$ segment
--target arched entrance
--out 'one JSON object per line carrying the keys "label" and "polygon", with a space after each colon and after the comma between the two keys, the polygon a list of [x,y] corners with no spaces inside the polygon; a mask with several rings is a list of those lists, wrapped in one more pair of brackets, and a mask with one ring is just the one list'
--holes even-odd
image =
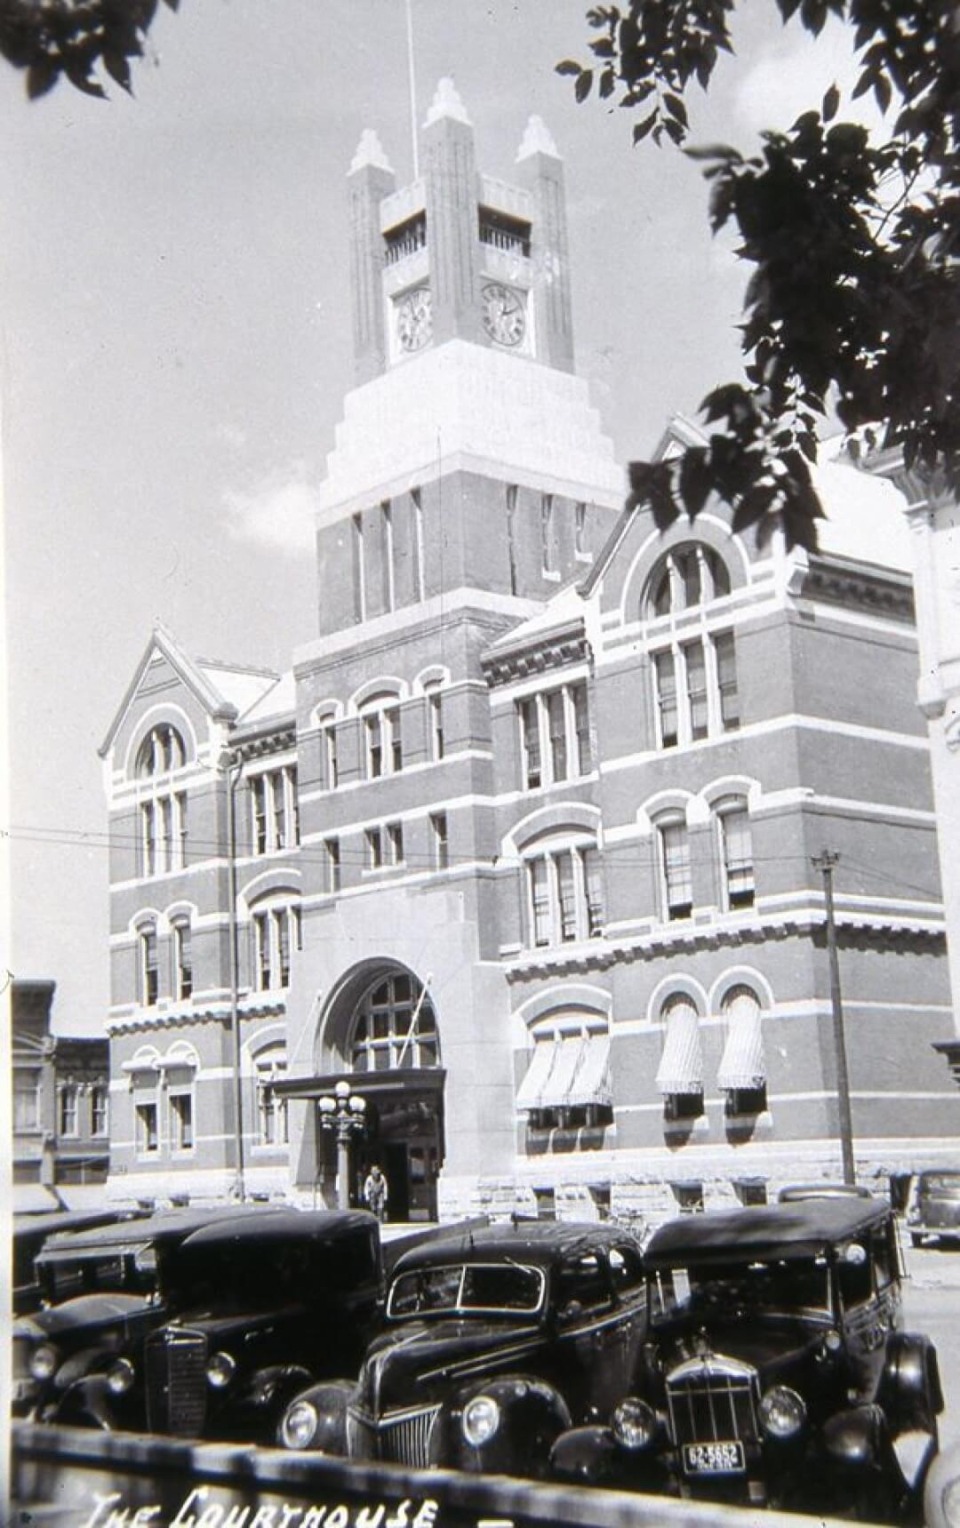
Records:
{"label": "arched entrance", "polygon": [[[351,1143],[350,1200],[360,1205],[362,1182],[374,1161],[385,1171],[389,1187],[388,1218],[400,1221],[432,1221],[437,1215],[437,1180],[443,1161],[443,1091],[445,1074],[442,1070],[437,1015],[425,981],[395,961],[366,961],[343,978],[329,998],[317,1028],[316,1076],[285,1085],[290,1094],[314,1100],[313,1107],[342,1080],[365,1101],[365,1125]],[[316,1120],[316,1179],[330,1199],[336,1172],[335,1142],[330,1131],[324,1131]]]}

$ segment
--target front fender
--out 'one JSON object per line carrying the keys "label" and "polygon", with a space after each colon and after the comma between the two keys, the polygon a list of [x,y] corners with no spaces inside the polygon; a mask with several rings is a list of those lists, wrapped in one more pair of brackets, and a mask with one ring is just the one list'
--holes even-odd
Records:
{"label": "front fender", "polygon": [[[279,1446],[293,1450],[305,1450],[343,1457],[348,1455],[347,1430],[347,1413],[350,1403],[356,1398],[357,1388],[355,1382],[333,1381],[326,1384],[311,1386],[307,1391],[292,1398],[277,1426],[276,1441]],[[315,1429],[309,1443],[296,1443],[286,1429],[286,1418],[293,1407],[302,1403],[311,1408],[315,1415]]]}
{"label": "front fender", "polygon": [[888,1450],[889,1434],[884,1415],[879,1405],[866,1405],[836,1412],[824,1424],[822,1436],[825,1453],[830,1464],[844,1471],[872,1468],[880,1464]]}
{"label": "front fender", "polygon": [[104,1374],[96,1373],[79,1378],[64,1390],[56,1400],[42,1409],[41,1420],[65,1425],[98,1428],[105,1431],[115,1431],[123,1425],[118,1399],[109,1388]]}
{"label": "front fender", "polygon": [[944,1403],[936,1349],[928,1337],[898,1332],[889,1337],[877,1398],[888,1420],[893,1435],[914,1431],[926,1432],[936,1437],[938,1416],[943,1411]]}
{"label": "front fender", "polygon": [[[548,1478],[550,1450],[560,1434],[570,1428],[572,1419],[566,1402],[556,1389],[538,1378],[520,1375],[503,1377],[474,1385],[460,1393],[454,1404],[444,1411],[432,1441],[433,1462],[472,1472],[506,1473],[531,1478]],[[464,1415],[471,1402],[481,1396],[488,1398],[500,1409],[496,1431],[480,1445],[469,1442],[463,1428]]]}
{"label": "front fender", "polygon": [[232,1397],[227,1391],[228,1404],[231,1398],[236,1404],[252,1407],[260,1411],[283,1408],[299,1393],[313,1385],[315,1376],[302,1366],[288,1364],[271,1366],[256,1371],[246,1379]]}

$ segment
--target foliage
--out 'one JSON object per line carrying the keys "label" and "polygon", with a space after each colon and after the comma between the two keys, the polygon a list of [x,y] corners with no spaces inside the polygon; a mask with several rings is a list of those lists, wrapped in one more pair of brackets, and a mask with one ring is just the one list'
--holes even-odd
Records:
{"label": "foliage", "polygon": [[[752,158],[723,145],[685,150],[703,163],[711,185],[710,216],[714,232],[730,224],[739,234],[738,255],[755,267],[746,292],[742,340],[746,381],[716,388],[702,403],[708,440],[676,461],[631,465],[632,502],[649,502],[661,528],[684,512],[694,517],[713,490],[732,504],[736,528],[783,526],[788,542],[814,547],[820,506],[810,475],[821,421],[834,414],[848,433],[872,430],[877,442],[901,453],[907,468],[925,475],[937,472],[955,493],[960,487],[960,15],[952,0],[774,0],[784,22],[795,21],[816,38],[831,15],[850,25],[858,73],[851,98],[872,95],[883,117],[881,134],[838,118],[844,101],[835,85],[785,132],[766,131]],[[694,83],[708,90],[720,56],[733,51],[730,24],[737,0],[632,0],[626,7],[600,6],[588,11],[592,68],[567,59],[557,69],[573,77],[578,101],[595,94],[637,114],[633,141],[687,145],[686,91]]]}
{"label": "foliage", "polygon": [[[142,56],[143,44],[157,10],[158,0],[0,0],[0,53],[12,66],[25,71],[27,94],[32,99],[46,94],[63,77],[85,94],[102,98],[106,93],[96,77],[100,67],[125,91],[132,92],[130,59]],[[180,0],[163,0],[170,10],[177,10]]]}

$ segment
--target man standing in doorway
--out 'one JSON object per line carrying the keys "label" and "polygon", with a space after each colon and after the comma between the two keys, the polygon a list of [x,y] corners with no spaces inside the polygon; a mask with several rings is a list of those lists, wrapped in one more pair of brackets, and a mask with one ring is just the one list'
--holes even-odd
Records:
{"label": "man standing in doorway", "polygon": [[374,1163],[363,1185],[363,1197],[368,1209],[381,1221],[385,1221],[388,1196],[388,1186],[386,1178],[378,1165]]}

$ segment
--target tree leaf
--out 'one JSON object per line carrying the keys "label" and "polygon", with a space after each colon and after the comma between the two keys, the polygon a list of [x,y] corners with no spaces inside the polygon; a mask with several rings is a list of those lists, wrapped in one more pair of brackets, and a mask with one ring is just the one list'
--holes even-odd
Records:
{"label": "tree leaf", "polygon": [[836,116],[840,103],[840,92],[835,84],[828,89],[823,98],[821,108],[821,112],[824,122],[831,121]]}
{"label": "tree leaf", "polygon": [[576,81],[575,88],[575,98],[578,103],[582,103],[588,96],[592,87],[593,81],[593,70],[589,69],[584,69],[580,73]]}

